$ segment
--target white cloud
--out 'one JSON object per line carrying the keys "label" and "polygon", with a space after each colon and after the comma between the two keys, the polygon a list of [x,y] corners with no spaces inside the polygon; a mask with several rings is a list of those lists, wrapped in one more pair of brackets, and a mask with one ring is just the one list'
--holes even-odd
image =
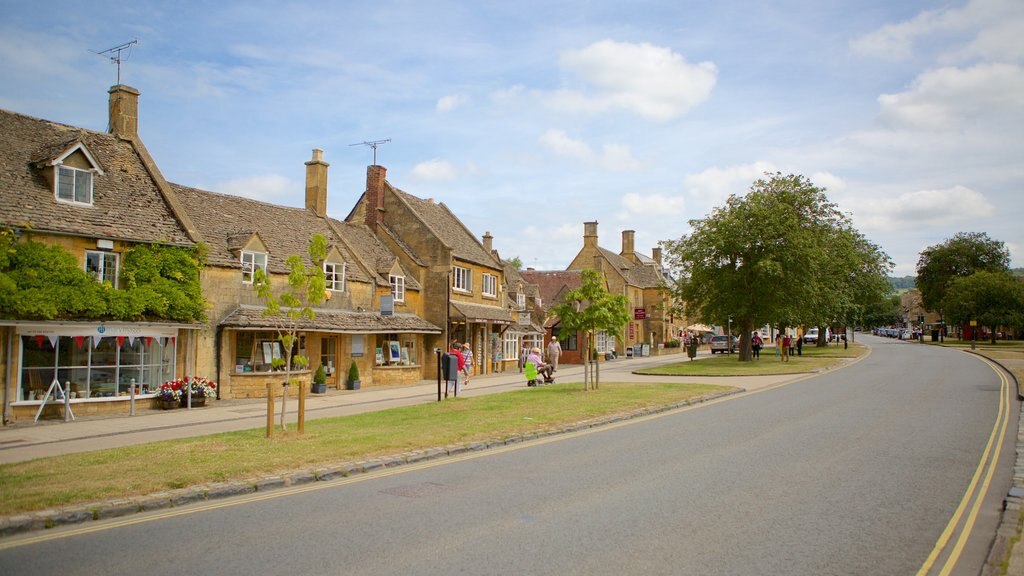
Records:
{"label": "white cloud", "polygon": [[696,174],[687,176],[684,183],[688,195],[701,205],[708,207],[723,204],[725,199],[734,194],[741,196],[747,193],[752,183],[763,177],[766,172],[771,173],[778,171],[775,165],[766,161],[758,161],[751,164],[740,165],[723,168],[713,167]]}
{"label": "white cloud", "polygon": [[958,11],[943,10],[922,12],[910,20],[894,24],[888,24],[877,30],[864,35],[850,42],[851,49],[858,54],[880,58],[903,59],[911,55],[914,41],[921,37],[956,25]]}
{"label": "white cloud", "polygon": [[948,189],[924,190],[903,193],[895,196],[889,195],[872,197],[851,201],[855,206],[853,213],[858,225],[868,230],[885,231],[893,231],[908,228],[951,226],[990,217],[994,214],[994,207],[983,194],[963,186],[958,185]]}
{"label": "white cloud", "polygon": [[436,111],[439,113],[445,113],[450,112],[464,105],[469,102],[469,97],[462,94],[455,94],[451,95],[447,95],[439,99],[436,105]]}
{"label": "white cloud", "polygon": [[656,121],[668,121],[676,118],[708,99],[717,79],[717,68],[713,63],[705,62],[695,65],[687,63],[684,57],[668,49],[645,43],[639,44],[602,40],[582,49],[565,52],[561,57],[562,67],[580,79],[590,90],[562,89],[546,95],[547,104],[561,111],[599,113],[615,110],[626,110]]}
{"label": "white cloud", "polygon": [[209,188],[220,193],[245,197],[266,202],[287,205],[293,205],[297,202],[301,202],[304,197],[303,185],[298,182],[279,175],[265,175],[241,178],[227,181]]}
{"label": "white cloud", "polygon": [[421,180],[440,181],[448,181],[456,179],[456,169],[450,162],[438,159],[433,159],[417,164],[413,169],[411,173],[413,177]]}
{"label": "white cloud", "polygon": [[629,147],[621,144],[607,144],[603,145],[600,152],[596,152],[585,141],[571,138],[564,130],[551,129],[544,133],[538,140],[543,147],[559,156],[571,158],[592,166],[598,167],[605,170],[617,172],[635,171],[642,168],[641,163],[633,157]]}
{"label": "white cloud", "polygon": [[643,195],[634,192],[625,194],[620,201],[626,214],[626,218],[631,219],[637,216],[665,218],[678,216],[683,214],[686,203],[684,198],[680,196],[672,196],[658,193]]}
{"label": "white cloud", "polygon": [[893,94],[884,94],[878,97],[883,121],[892,126],[929,130],[959,129],[964,122],[981,116],[990,117],[1002,117],[1007,114],[1018,115],[1024,108],[1020,95],[1024,93],[1024,70],[1015,64],[979,64],[965,69],[947,67],[925,73],[916,78],[909,91]]}

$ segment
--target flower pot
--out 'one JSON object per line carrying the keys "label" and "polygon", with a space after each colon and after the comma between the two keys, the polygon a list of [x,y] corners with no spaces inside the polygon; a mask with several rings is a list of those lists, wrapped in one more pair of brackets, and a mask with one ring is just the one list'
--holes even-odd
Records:
{"label": "flower pot", "polygon": [[158,404],[161,409],[166,410],[174,409],[178,407],[178,401],[171,399],[159,399]]}
{"label": "flower pot", "polygon": [[[200,407],[205,406],[206,398],[204,395],[193,395],[191,398],[191,407]],[[189,407],[189,401],[187,396],[183,396],[180,400],[180,405],[183,407]]]}
{"label": "flower pot", "polygon": [[326,383],[313,383],[311,386],[311,392],[314,394],[326,394]]}
{"label": "flower pot", "polygon": [[349,380],[347,383],[347,389],[350,390],[359,390],[360,388],[360,380]]}

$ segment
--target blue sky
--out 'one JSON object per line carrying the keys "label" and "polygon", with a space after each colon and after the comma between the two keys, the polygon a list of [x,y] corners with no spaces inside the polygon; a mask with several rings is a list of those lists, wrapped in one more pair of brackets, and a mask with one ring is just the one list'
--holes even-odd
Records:
{"label": "blue sky", "polygon": [[600,245],[618,252],[623,229],[636,230],[636,250],[649,254],[659,240],[678,238],[731,194],[743,195],[764,172],[801,173],[823,188],[864,234],[894,258],[897,275],[913,274],[920,250],[962,232],[985,232],[1009,246],[1014,266],[1024,266],[1024,67],[1024,3],[1018,0],[775,2],[607,1],[425,2],[17,2],[3,0],[0,28],[0,108],[95,130],[107,130],[107,89],[117,81],[117,67],[96,52],[139,39],[122,57],[122,82],[140,90],[140,134],[168,181],[285,205],[303,206],[304,164],[319,147],[330,167],[328,212],[343,219],[363,189],[373,151],[353,143],[390,138],[376,152],[393,185],[420,197],[444,201],[478,238],[489,231],[500,254],[539,269],[563,269],[582,246],[583,222],[597,220]]}

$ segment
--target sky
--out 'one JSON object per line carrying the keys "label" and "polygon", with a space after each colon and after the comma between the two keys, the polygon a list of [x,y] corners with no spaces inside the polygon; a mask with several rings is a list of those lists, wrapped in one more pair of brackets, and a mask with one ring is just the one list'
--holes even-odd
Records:
{"label": "sky", "polygon": [[660,240],[679,239],[731,195],[743,196],[766,173],[800,174],[811,180],[895,263],[894,276],[914,275],[920,251],[962,232],[983,232],[1007,245],[1014,268],[1024,264],[1024,2],[1017,0],[900,1],[880,0],[690,1],[497,1],[253,2],[52,1],[44,3],[0,0],[0,109],[106,132],[108,88],[118,83],[118,68],[105,50],[138,40],[121,53],[120,80],[141,91],[139,133],[169,182],[291,206],[304,207],[305,164],[319,148],[330,165],[328,214],[343,220],[363,191],[374,150],[360,143],[384,140],[375,150],[391,184],[415,196],[443,201],[478,239],[488,231],[499,254],[540,270],[564,269],[581,248],[585,222],[597,221],[600,246],[619,252],[622,230],[635,230],[635,250],[649,255]]}

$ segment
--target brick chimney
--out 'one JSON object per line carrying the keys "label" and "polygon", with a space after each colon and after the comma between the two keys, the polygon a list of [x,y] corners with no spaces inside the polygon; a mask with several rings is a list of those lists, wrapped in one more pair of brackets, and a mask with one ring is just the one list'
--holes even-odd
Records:
{"label": "brick chimney", "polygon": [[631,230],[624,230],[622,233],[622,246],[620,256],[628,257],[634,254],[634,243],[635,231]]}
{"label": "brick chimney", "polygon": [[482,242],[484,250],[489,254],[492,254],[492,249],[493,237],[487,230],[482,238]]}
{"label": "brick chimney", "polygon": [[126,85],[115,85],[109,89],[109,132],[117,137],[127,139],[134,139],[138,137],[138,105],[139,91]]}
{"label": "brick chimney", "polygon": [[654,247],[652,250],[652,257],[658,266],[662,266],[662,251],[661,247]]}
{"label": "brick chimney", "polygon": [[365,223],[371,230],[376,231],[377,224],[383,220],[384,204],[384,193],[386,181],[386,167],[376,165],[372,165],[367,168],[366,198]]}
{"label": "brick chimney", "polygon": [[584,232],[584,247],[596,248],[598,244],[598,234],[597,229],[598,225],[598,221],[584,222],[585,229]]}
{"label": "brick chimney", "polygon": [[327,185],[329,164],[323,161],[323,151],[319,149],[312,149],[312,160],[306,162],[305,205],[306,209],[314,212],[317,216],[322,218],[326,216],[327,202]]}

